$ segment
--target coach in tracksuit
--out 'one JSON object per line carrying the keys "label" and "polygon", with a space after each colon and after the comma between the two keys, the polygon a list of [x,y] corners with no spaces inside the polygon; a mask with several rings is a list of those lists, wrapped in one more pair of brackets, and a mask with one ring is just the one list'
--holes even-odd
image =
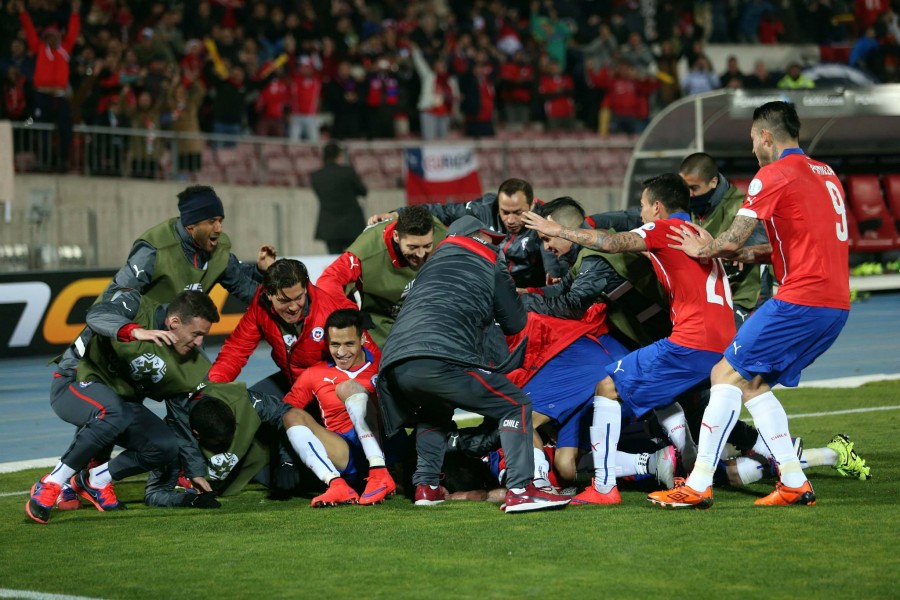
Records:
{"label": "coach in tracksuit", "polygon": [[550,507],[550,503],[536,496],[532,482],[533,468],[531,403],[527,395],[500,374],[518,366],[524,354],[523,346],[495,367],[484,357],[485,338],[502,332],[509,336],[525,328],[527,317],[506,266],[498,258],[497,243],[503,236],[490,231],[475,217],[465,216],[453,223],[446,238],[422,268],[386,341],[378,384],[387,436],[399,432],[410,414],[416,415],[416,446],[418,460],[413,482],[416,486],[416,505],[436,504],[444,499],[439,484],[447,437],[454,408],[463,408],[499,421],[500,437],[507,461],[509,493],[506,506],[508,512]]}

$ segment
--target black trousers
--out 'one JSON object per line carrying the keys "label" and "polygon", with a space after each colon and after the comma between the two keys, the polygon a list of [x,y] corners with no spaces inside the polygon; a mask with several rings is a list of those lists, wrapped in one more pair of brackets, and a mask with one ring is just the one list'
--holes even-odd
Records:
{"label": "black trousers", "polygon": [[79,428],[70,446],[61,459],[64,464],[76,470],[84,469],[93,457],[107,455],[113,445],[122,446],[125,450],[109,462],[109,471],[113,479],[118,480],[163,466],[178,458],[178,442],[174,434],[164,422],[141,403],[124,400],[110,388],[101,383],[80,384],[71,377],[55,377],[51,389],[51,405],[55,413],[63,420]]}
{"label": "black trousers", "polygon": [[436,359],[421,358],[408,360],[393,366],[381,375],[389,378],[388,383],[395,392],[395,400],[402,403],[417,414],[416,437],[417,465],[413,480],[416,485],[438,485],[447,444],[447,434],[455,429],[452,422],[454,408],[461,408],[498,421],[501,444],[507,464],[507,487],[518,488],[527,486],[533,480],[532,408],[530,398],[504,376],[478,369],[460,366]]}

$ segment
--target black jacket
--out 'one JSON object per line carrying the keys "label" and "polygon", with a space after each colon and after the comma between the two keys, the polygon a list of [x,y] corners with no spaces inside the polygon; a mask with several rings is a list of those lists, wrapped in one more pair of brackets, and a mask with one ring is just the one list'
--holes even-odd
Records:
{"label": "black jacket", "polygon": [[[493,231],[505,233],[506,237],[500,246],[508,265],[509,270],[517,287],[522,288],[546,286],[546,272],[558,278],[566,271],[565,265],[560,264],[552,253],[545,251],[536,231],[524,229],[518,233],[508,233],[499,216],[498,197],[496,193],[488,193],[482,197],[468,202],[441,204],[428,204],[422,205],[443,223],[448,226],[461,217],[467,215],[474,216]],[[400,215],[406,207],[395,209]]]}
{"label": "black jacket", "polygon": [[367,196],[367,188],[356,171],[351,166],[328,163],[310,175],[310,180],[319,202],[320,207],[316,229],[315,238],[319,240],[340,242],[345,241],[351,242],[365,229],[365,219],[357,198]]}
{"label": "black jacket", "polygon": [[[497,254],[497,247],[465,236],[451,236],[443,241],[421,269],[385,342],[380,367],[382,374],[400,362],[414,358],[438,359],[463,366],[504,372],[516,367],[522,356],[519,352],[511,354],[504,365],[496,365],[485,355],[486,339],[502,334],[511,335],[520,332],[527,324],[527,316],[505,264]],[[394,400],[383,375],[378,380],[378,389],[388,436],[400,429],[406,417],[406,410]]]}

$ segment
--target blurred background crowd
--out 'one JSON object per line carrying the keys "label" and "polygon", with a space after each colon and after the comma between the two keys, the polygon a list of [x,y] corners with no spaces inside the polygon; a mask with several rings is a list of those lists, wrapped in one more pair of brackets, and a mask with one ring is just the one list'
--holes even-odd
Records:
{"label": "blurred background crowd", "polygon": [[[418,137],[432,140],[456,134],[476,138],[493,136],[496,126],[553,130],[584,128],[605,133],[639,133],[653,113],[680,97],[720,88],[813,87],[799,65],[743,64],[739,55],[717,66],[704,53],[707,44],[813,44],[846,49],[834,58],[861,70],[877,82],[898,82],[898,2],[894,0],[603,0],[418,0],[190,0],[165,2],[150,0],[19,0],[3,3],[0,18],[1,118],[54,122],[61,130],[73,123],[142,129],[287,137],[297,140]],[[197,160],[204,141],[185,139],[181,151],[185,161]],[[153,154],[151,135],[133,152]]]}

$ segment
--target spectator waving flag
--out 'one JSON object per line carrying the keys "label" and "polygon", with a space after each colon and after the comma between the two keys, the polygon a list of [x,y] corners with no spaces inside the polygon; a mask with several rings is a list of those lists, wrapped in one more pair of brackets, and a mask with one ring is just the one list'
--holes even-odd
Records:
{"label": "spectator waving flag", "polygon": [[404,151],[404,163],[407,204],[435,203],[445,203],[449,201],[462,201],[482,196],[482,189],[477,169],[477,160],[474,150],[471,146],[429,146],[418,148],[409,148]]}

